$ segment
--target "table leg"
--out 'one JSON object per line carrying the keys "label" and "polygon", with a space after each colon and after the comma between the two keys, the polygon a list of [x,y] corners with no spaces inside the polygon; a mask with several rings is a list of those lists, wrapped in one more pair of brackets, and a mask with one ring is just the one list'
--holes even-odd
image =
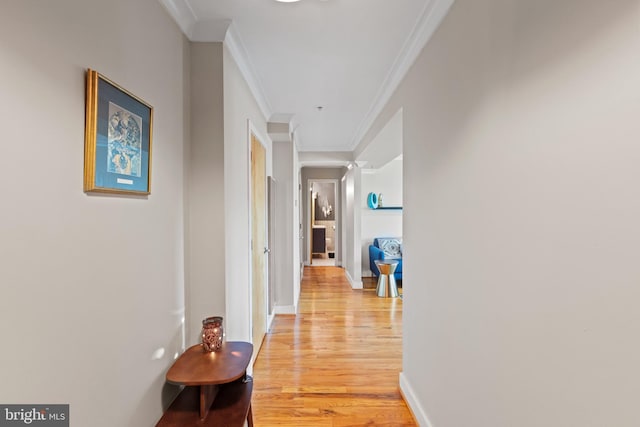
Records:
{"label": "table leg", "polygon": [[247,418],[247,423],[248,427],[253,427],[252,407],[250,402]]}
{"label": "table leg", "polygon": [[200,385],[200,419],[203,420],[205,419],[218,392],[219,386],[215,385]]}

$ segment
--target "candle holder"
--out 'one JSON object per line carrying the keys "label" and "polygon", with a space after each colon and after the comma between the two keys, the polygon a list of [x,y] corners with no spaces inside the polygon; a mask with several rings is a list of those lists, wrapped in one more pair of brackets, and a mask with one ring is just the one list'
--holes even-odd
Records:
{"label": "candle holder", "polygon": [[217,316],[209,317],[203,320],[202,335],[202,344],[205,351],[212,352],[218,351],[221,348],[223,340],[223,325],[222,327],[223,317]]}

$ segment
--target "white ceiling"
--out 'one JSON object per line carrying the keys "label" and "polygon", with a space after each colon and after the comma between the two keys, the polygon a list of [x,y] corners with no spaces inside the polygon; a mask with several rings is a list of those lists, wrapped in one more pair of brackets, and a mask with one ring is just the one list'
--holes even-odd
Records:
{"label": "white ceiling", "polygon": [[353,151],[454,0],[302,0],[296,3],[281,3],[274,0],[160,0],[191,41],[225,41],[247,80],[267,120],[273,122],[290,122],[299,151]]}

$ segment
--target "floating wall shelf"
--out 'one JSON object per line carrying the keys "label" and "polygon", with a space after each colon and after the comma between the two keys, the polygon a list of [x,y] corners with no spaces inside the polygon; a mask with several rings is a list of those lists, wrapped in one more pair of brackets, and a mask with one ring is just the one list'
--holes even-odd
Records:
{"label": "floating wall shelf", "polygon": [[381,194],[380,197],[374,192],[370,192],[367,196],[367,206],[372,210],[402,210],[402,206],[378,206],[381,201]]}

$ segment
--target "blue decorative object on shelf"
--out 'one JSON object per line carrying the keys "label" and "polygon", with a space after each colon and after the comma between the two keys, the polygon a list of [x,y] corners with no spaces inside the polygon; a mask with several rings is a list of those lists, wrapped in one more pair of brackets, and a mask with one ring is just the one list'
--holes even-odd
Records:
{"label": "blue decorative object on shelf", "polygon": [[369,208],[373,209],[377,209],[378,207],[378,197],[375,193],[371,192],[370,192],[367,197],[367,204]]}

